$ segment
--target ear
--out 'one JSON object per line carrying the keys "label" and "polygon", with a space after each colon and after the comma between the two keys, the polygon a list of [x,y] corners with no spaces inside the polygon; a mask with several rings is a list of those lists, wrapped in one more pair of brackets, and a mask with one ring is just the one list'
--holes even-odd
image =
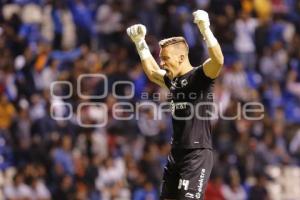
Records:
{"label": "ear", "polygon": [[185,54],[184,56],[183,54],[179,56],[179,64],[183,63],[183,62],[185,58]]}

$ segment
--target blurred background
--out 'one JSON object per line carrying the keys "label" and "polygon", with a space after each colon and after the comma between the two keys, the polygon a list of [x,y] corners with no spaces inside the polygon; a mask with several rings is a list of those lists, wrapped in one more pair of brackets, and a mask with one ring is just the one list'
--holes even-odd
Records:
{"label": "blurred background", "polygon": [[[115,119],[111,112],[114,104],[120,102],[136,104],[145,101],[157,104],[167,101],[164,95],[157,99],[157,94],[167,94],[167,91],[156,86],[145,77],[137,54],[125,31],[128,26],[137,23],[145,24],[149,32],[146,38],[154,58],[158,59],[159,50],[158,41],[170,36],[184,36],[189,44],[191,63],[195,66],[200,65],[207,57],[207,52],[200,33],[192,21],[192,11],[203,9],[209,12],[212,29],[221,45],[225,58],[225,64],[221,75],[214,85],[215,101],[222,105],[221,113],[226,116],[236,116],[238,106],[250,102],[262,102],[265,108],[264,119],[255,121],[245,119],[219,120],[214,123],[213,139],[215,151],[215,165],[206,193],[206,200],[300,200],[300,0],[143,0],[1,0],[0,7],[0,195],[0,199],[17,200],[130,200],[158,200],[163,168],[170,148],[169,143],[172,133],[170,114],[164,113],[162,119],[153,121],[153,109],[149,107],[138,110],[139,119],[124,121]],[[131,81],[134,85],[134,96],[129,99],[118,98],[130,93],[132,88],[124,84],[113,89],[113,84],[120,80]],[[102,98],[80,98],[77,93],[78,86],[84,96],[99,95],[108,87],[108,95]],[[88,77],[77,83],[80,74],[104,74],[107,78],[107,82],[101,77]],[[107,115],[107,125],[102,127],[91,126],[102,120]],[[88,103],[102,103],[107,105],[107,111]],[[50,92],[51,82],[60,81],[55,84]],[[121,112],[119,116],[127,117],[128,113]],[[79,119],[86,126],[79,126]],[[78,118],[78,107],[81,114]]]}

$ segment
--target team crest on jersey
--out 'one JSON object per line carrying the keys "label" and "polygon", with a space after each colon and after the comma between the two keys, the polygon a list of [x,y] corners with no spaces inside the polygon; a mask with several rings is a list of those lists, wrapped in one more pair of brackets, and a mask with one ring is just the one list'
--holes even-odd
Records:
{"label": "team crest on jersey", "polygon": [[181,81],[181,86],[184,87],[188,84],[187,80],[185,79]]}

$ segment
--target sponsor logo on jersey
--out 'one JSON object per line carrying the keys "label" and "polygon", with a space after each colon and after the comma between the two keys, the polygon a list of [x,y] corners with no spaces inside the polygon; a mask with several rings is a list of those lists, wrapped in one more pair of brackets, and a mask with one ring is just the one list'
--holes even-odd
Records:
{"label": "sponsor logo on jersey", "polygon": [[203,168],[201,171],[201,172],[198,182],[199,183],[197,187],[198,189],[198,191],[195,196],[197,198],[195,199],[200,199],[203,188],[203,184],[205,176],[205,171],[207,171]]}
{"label": "sponsor logo on jersey", "polygon": [[178,110],[185,109],[187,108],[187,103],[185,102],[181,102],[183,103],[175,103],[175,109],[180,109]]}
{"label": "sponsor logo on jersey", "polygon": [[170,103],[170,109],[173,116],[175,114],[175,110],[183,110],[187,108],[188,104],[189,103],[184,102],[180,103],[175,103],[172,99]]}
{"label": "sponsor logo on jersey", "polygon": [[194,199],[194,194],[190,193],[186,193],[185,196],[185,197],[189,198]]}
{"label": "sponsor logo on jersey", "polygon": [[185,79],[181,81],[181,86],[184,87],[188,84],[187,80]]}

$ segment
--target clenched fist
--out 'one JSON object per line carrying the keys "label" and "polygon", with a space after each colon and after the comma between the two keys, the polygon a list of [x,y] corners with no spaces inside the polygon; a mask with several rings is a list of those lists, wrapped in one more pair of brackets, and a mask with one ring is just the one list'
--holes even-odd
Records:
{"label": "clenched fist", "polygon": [[193,13],[194,19],[194,23],[196,23],[197,24],[199,29],[200,29],[201,33],[206,29],[209,28],[210,24],[210,22],[209,17],[207,12],[203,10],[198,10],[194,12]]}
{"label": "clenched fist", "polygon": [[137,51],[142,61],[152,56],[148,46],[145,40],[145,36],[147,31],[145,26],[141,24],[138,24],[131,26],[128,28],[127,29],[127,33],[128,35],[135,44]]}
{"label": "clenched fist", "polygon": [[127,33],[128,35],[134,43],[136,43],[140,42],[140,41],[145,39],[145,36],[147,31],[145,26],[141,24],[135,24],[137,25],[133,25],[128,28],[127,29]]}

